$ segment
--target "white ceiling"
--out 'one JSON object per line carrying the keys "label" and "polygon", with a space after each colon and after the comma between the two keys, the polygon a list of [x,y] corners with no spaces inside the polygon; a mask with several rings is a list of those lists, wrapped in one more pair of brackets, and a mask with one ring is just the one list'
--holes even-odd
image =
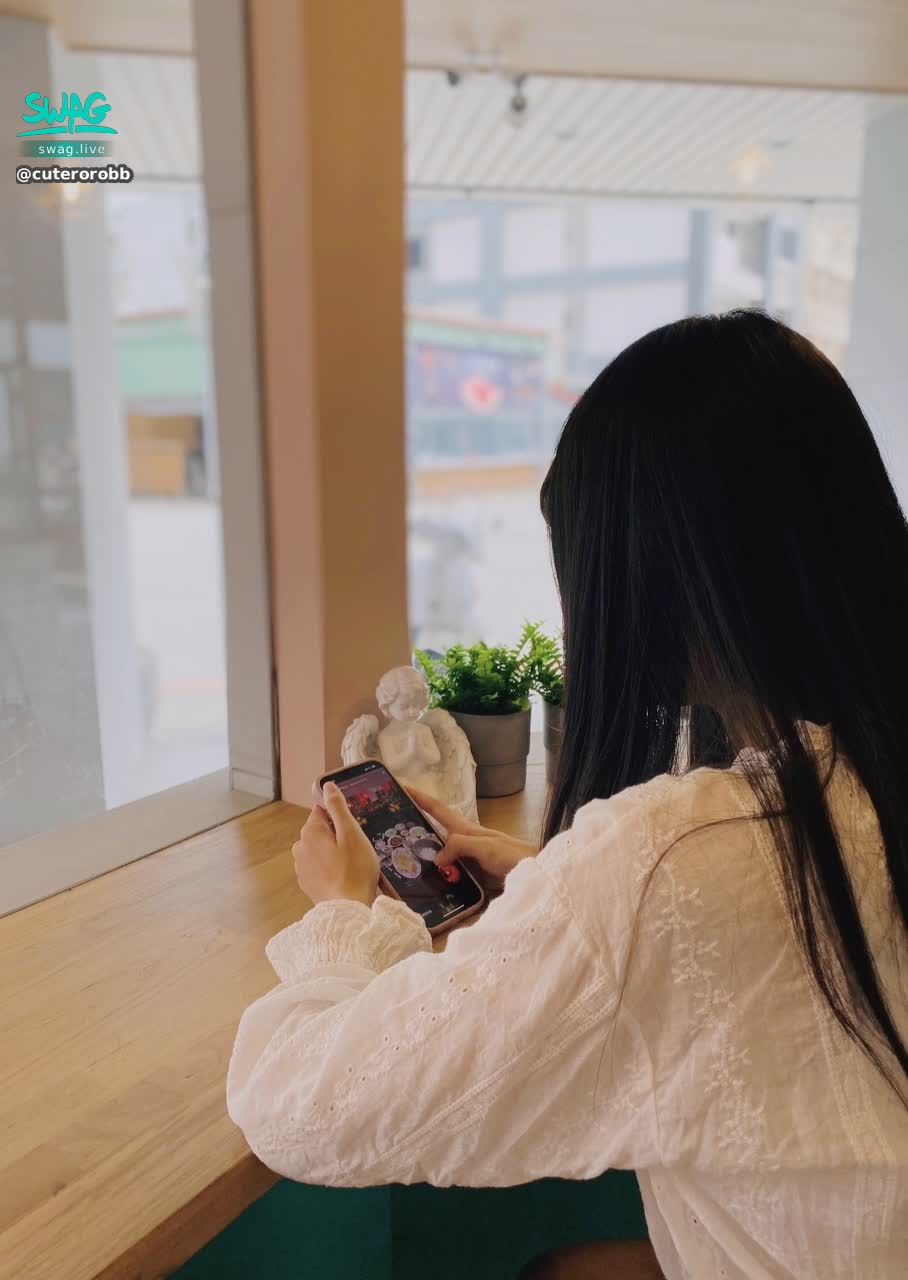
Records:
{"label": "white ceiling", "polygon": [[139,179],[186,181],[198,179],[201,169],[196,63],[194,59],[183,56],[167,57],[144,54],[102,54],[89,56],[112,107],[111,121],[119,131],[114,156],[129,164]]}
{"label": "white ceiling", "polygon": [[[408,180],[416,190],[529,194],[649,195],[770,199],[855,199],[859,190],[865,124],[869,113],[887,109],[900,99],[814,89],[770,88],[530,74],[523,88],[529,104],[523,126],[514,128],[506,112],[512,88],[503,74],[471,72],[453,89],[442,70],[414,69],[407,73],[406,135]],[[140,179],[185,181],[197,178],[201,164],[194,59],[146,54],[97,53],[93,56],[116,114],[122,154]],[[471,8],[467,0],[447,0],[450,10]],[[509,5],[498,0],[484,12],[503,12]],[[160,12],[179,9],[178,0],[168,0]]]}
{"label": "white ceiling", "polygon": [[[509,82],[497,75],[471,75],[454,89],[440,71],[414,70],[407,74],[406,142],[408,183],[418,190],[488,193],[690,196],[765,199],[855,199],[859,190],[865,124],[868,114],[898,100],[846,93],[531,76],[523,88],[529,103],[524,123],[517,129],[508,121]],[[201,170],[195,60],[143,55],[93,54],[107,96],[115,106],[119,151],[141,181],[195,180]]]}
{"label": "white ceiling", "polygon": [[408,65],[449,67],[474,58],[496,58],[515,70],[620,77],[866,89],[908,92],[908,0],[406,0]]}
{"label": "white ceiling", "polygon": [[865,95],[827,91],[673,84],[531,76],[523,88],[529,103],[524,124],[517,128],[508,120],[509,83],[498,75],[473,75],[453,89],[440,71],[409,71],[407,82],[407,161],[409,182],[413,187],[439,190],[595,194],[681,195],[773,199],[853,199],[858,195],[867,114],[881,105]]}
{"label": "white ceiling", "polygon": [[184,54],[193,51],[192,0],[0,0],[0,13],[26,17],[52,24],[63,43],[71,49],[102,49]]}
{"label": "white ceiling", "polygon": [[[516,70],[580,75],[845,88],[908,92],[908,0],[406,0],[408,65],[445,67],[490,57]],[[65,44],[76,48],[182,53],[192,52],[192,0],[0,0],[0,13],[14,13],[52,22]]]}

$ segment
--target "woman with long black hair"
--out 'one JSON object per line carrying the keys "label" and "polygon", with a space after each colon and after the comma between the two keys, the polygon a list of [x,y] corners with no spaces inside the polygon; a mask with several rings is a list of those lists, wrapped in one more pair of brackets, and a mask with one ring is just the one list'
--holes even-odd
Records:
{"label": "woman with long black hair", "polygon": [[809,342],[765,315],[745,312],[674,323],[637,341],[606,368],[571,411],[541,493],[565,621],[565,734],[541,851],[460,820],[424,795],[415,798],[450,828],[445,858],[469,855],[506,878],[505,891],[475,926],[455,933],[438,956],[419,918],[376,892],[376,859],[339,793],[329,787],[309,819],[294,852],[301,886],[318,905],[268,945],[280,985],[245,1013],[227,1081],[230,1112],[262,1159],[287,1177],[345,1186],[398,1182],[500,1186],[546,1176],[589,1179],[611,1166],[637,1170],[658,1263],[666,1277],[903,1278],[908,1262],[908,528],[868,425],[840,374]]}

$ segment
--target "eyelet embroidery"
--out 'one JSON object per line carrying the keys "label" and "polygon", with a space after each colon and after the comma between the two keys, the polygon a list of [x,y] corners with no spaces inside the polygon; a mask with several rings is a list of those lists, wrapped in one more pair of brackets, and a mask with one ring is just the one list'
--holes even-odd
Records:
{"label": "eyelet embroidery", "polygon": [[[685,990],[691,1014],[698,1024],[691,1027],[692,1037],[705,1037],[702,1096],[710,1097],[710,1140],[717,1135],[724,1165],[746,1165],[749,1176],[753,1168],[743,1148],[759,1146],[760,1168],[766,1169],[766,1150],[761,1138],[765,1124],[760,1106],[754,1104],[750,1053],[736,1025],[734,985],[724,980],[729,969],[725,945],[698,927],[705,907],[700,892],[670,874],[671,860],[667,859],[653,880],[642,927],[670,944],[665,950],[671,964],[671,980]],[[359,1076],[359,1090],[350,1090],[343,1076],[336,1083],[342,1095],[329,1105],[336,1111],[330,1125],[323,1109],[318,1128],[330,1131],[332,1125],[340,1129],[342,1117],[352,1109],[344,1092],[359,1092],[360,1099],[388,1067],[387,1045],[376,1044],[366,1073]],[[615,1103],[617,1110],[631,1110],[635,1099],[650,1085],[639,1065],[633,1075],[622,1066],[622,1085],[628,1083]],[[431,999],[432,1020],[456,1017],[468,989],[455,980],[449,983],[451,1003]],[[320,1043],[336,1041],[339,1025],[328,1016],[326,1035],[302,1037],[304,1070]],[[458,1118],[483,1111],[497,1087],[483,1085],[480,1099],[468,1100]],[[409,1162],[415,1162],[419,1151],[432,1144],[421,1132],[402,1140]],[[508,960],[490,946],[488,968],[493,971],[492,984],[501,984],[503,977],[495,962]],[[773,1205],[761,1205],[755,1198],[753,1207],[768,1234]],[[356,1176],[356,1162],[339,1158],[336,1166],[340,1180],[348,1168]],[[471,966],[471,986],[481,992],[490,985],[485,974],[475,983]],[[287,1146],[287,1135],[275,1132],[270,1135],[277,1149]],[[331,1097],[335,1082],[320,1081],[319,1092]],[[651,878],[652,863],[640,867],[639,882]],[[745,1105],[736,1105],[735,1097],[745,1087],[749,1093]],[[703,1231],[702,1223],[692,1213],[689,1226]],[[873,1149],[876,1135],[867,1134],[864,1141]],[[418,1006],[421,1019],[426,1014],[426,1004]],[[288,1097],[305,1111],[305,1102]],[[537,931],[533,925],[526,932],[531,938]],[[482,957],[476,957],[478,970],[483,968]],[[759,1048],[754,1046],[754,1055],[759,1061]],[[724,1266],[717,1274],[728,1275]],[[414,1043],[408,1035],[403,1043]],[[296,1036],[283,1039],[285,1045]]]}
{"label": "eyelet embroidery", "polygon": [[[348,1072],[336,1081],[329,1106],[310,1108],[306,1123],[309,1131],[320,1132],[342,1125],[347,1116],[359,1109],[361,1093],[373,1088],[387,1075],[389,1054],[396,1058],[416,1048],[426,1040],[431,1025],[432,1036],[443,1035],[445,1025],[458,1016],[464,997],[480,998],[500,981],[498,974],[511,960],[538,951],[543,926],[536,924],[531,938],[529,928],[520,940],[510,942],[507,954],[492,944],[488,947],[489,962],[478,969],[472,964],[469,984],[463,982],[458,973],[452,973],[432,1002],[432,1012],[426,1020],[427,1005],[424,999],[417,1007],[421,1016],[413,1018],[406,1035],[392,1046],[390,1034],[384,1033],[362,1062],[355,1088]],[[277,1053],[293,1042],[297,1054],[308,1061],[317,1061],[328,1056],[346,1012],[343,1005],[326,1013],[323,1032],[315,1037],[305,1026],[283,1041],[276,1035],[269,1054]],[[557,907],[547,906],[544,924],[547,931],[561,931],[564,908],[559,898]],[[259,1134],[260,1142],[273,1144],[278,1151],[286,1141],[286,1134],[281,1134],[278,1126],[271,1131]]]}
{"label": "eyelet embroidery", "polygon": [[[361,908],[356,904],[346,904],[350,909],[342,909],[332,916],[309,917],[283,930],[270,940],[266,952],[271,963],[280,978],[286,981],[334,958],[365,966],[378,973],[417,950],[431,951],[431,943],[422,921],[391,900],[382,898],[376,904],[377,915],[364,928]],[[394,930],[386,928],[389,915],[394,919]]]}

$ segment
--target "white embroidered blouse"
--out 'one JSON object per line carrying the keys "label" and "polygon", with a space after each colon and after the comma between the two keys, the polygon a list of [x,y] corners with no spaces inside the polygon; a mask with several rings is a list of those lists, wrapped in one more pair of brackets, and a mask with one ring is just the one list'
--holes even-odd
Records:
{"label": "white embroidered blouse", "polygon": [[[323,903],[270,941],[267,951],[280,984],[248,1009],[239,1028],[226,1086],[229,1112],[260,1159],[280,1174],[306,1182],[351,1187],[393,1182],[502,1187],[548,1176],[586,1180],[611,1167],[637,1170],[653,1245],[668,1280],[745,1277],[887,1280],[908,1276],[908,1114],[860,1051],[844,1036],[810,981],[793,937],[772,847],[740,768],[660,778],[580,809],[571,829],[517,867],[479,923],[453,933],[444,954],[434,954],[422,920],[398,902],[379,897],[372,909],[350,902]],[[880,974],[905,1037],[908,1032],[905,938],[892,922],[879,829],[872,808],[845,761],[838,760],[828,793]],[[810,725],[809,736],[821,756],[831,749],[827,733]]]}

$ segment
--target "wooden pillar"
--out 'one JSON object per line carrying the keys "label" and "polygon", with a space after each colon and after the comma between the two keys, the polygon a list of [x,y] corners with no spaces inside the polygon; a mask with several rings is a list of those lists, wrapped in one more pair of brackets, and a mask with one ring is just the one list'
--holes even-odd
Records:
{"label": "wooden pillar", "polygon": [[283,797],[305,804],[313,776],[338,762],[342,732],[354,714],[375,709],[374,688],[386,668],[408,661],[403,370],[404,173],[403,168],[403,14],[399,0],[248,0],[253,161],[255,178],[262,376],[267,441],[274,637]]}

